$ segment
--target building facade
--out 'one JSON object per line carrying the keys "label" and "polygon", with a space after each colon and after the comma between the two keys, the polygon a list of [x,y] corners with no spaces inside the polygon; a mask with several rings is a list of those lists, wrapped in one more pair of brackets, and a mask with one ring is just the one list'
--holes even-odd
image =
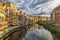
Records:
{"label": "building facade", "polygon": [[52,23],[58,26],[60,26],[60,6],[56,7],[52,12],[51,15],[51,19]]}
{"label": "building facade", "polygon": [[3,9],[4,5],[3,0],[0,0],[0,30],[2,30],[8,27],[8,23],[7,25],[8,21],[8,17],[6,13]]}

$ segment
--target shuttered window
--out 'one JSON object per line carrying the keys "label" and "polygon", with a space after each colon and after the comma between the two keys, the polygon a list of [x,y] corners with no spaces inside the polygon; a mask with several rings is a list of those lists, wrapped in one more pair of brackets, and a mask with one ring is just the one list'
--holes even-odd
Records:
{"label": "shuttered window", "polygon": [[4,21],[4,17],[1,17],[0,15],[0,21]]}

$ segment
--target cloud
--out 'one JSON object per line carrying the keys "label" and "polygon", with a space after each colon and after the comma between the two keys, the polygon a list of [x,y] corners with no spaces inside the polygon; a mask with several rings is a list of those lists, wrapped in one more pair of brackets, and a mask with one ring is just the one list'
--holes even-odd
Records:
{"label": "cloud", "polygon": [[49,2],[48,2],[44,4],[38,5],[34,8],[34,9],[40,13],[41,11],[47,13],[51,13],[53,9],[59,5],[60,5],[60,0],[56,0],[58,1],[54,0]]}
{"label": "cloud", "polygon": [[43,14],[44,16],[43,12],[47,14],[45,15],[49,15],[52,11],[53,9],[59,5],[60,5],[60,0],[8,0],[11,2],[15,4],[18,9],[19,7],[19,9],[24,11],[25,12],[30,15],[36,15],[41,14],[39,15]]}
{"label": "cloud", "polygon": [[17,6],[21,6],[24,2],[24,0],[8,0],[13,3]]}

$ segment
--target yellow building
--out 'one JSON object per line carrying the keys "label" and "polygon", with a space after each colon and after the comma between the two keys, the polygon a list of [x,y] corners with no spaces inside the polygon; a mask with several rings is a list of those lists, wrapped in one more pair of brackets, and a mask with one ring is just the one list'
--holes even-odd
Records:
{"label": "yellow building", "polygon": [[0,10],[0,30],[2,30],[8,27],[8,17],[5,11],[1,9]]}
{"label": "yellow building", "polygon": [[8,17],[6,13],[3,8],[4,8],[5,4],[4,2],[3,4],[3,0],[0,0],[0,30],[2,30],[6,28],[7,26],[8,28]]}
{"label": "yellow building", "polygon": [[9,25],[18,25],[18,16],[19,12],[14,4],[13,4],[9,2],[5,3],[5,6],[2,8],[6,11],[4,12],[8,12],[9,18]]}
{"label": "yellow building", "polygon": [[41,21],[51,22],[49,21],[51,21],[51,17],[47,17],[43,16],[42,18],[41,16]]}
{"label": "yellow building", "polygon": [[0,0],[0,8],[3,8],[4,4],[2,0]]}
{"label": "yellow building", "polygon": [[41,20],[41,17],[39,16],[34,16],[28,15],[28,18],[34,22],[32,23],[35,23]]}

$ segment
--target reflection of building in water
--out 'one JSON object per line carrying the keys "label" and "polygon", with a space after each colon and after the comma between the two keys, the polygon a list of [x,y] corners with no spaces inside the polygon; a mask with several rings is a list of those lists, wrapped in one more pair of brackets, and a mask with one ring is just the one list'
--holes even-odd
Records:
{"label": "reflection of building in water", "polygon": [[51,19],[52,23],[58,25],[56,26],[60,26],[60,5],[54,9],[51,14]]}
{"label": "reflection of building in water", "polygon": [[34,26],[33,24],[29,30],[30,31],[35,30],[33,29],[38,29],[40,26],[38,24],[34,24]]}

